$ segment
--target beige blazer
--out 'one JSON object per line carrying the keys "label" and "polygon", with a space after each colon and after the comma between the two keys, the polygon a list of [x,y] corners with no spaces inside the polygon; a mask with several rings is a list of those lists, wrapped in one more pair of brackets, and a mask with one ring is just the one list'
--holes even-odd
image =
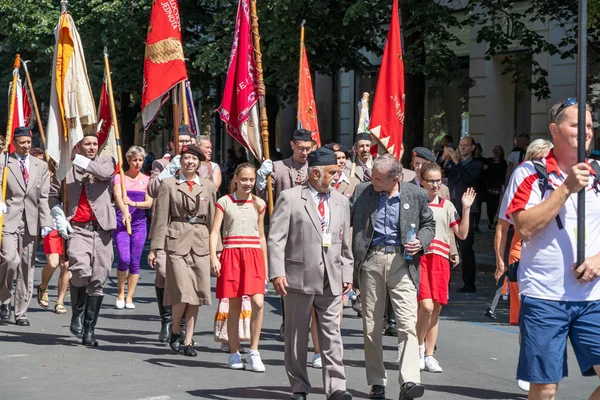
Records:
{"label": "beige blazer", "polygon": [[[76,214],[83,187],[85,187],[87,197],[91,208],[101,228],[106,231],[113,230],[116,228],[116,215],[112,199],[112,178],[115,172],[116,164],[115,160],[111,157],[107,156],[100,156],[90,161],[86,170],[74,165],[68,172],[66,178],[66,189],[67,193],[66,206],[66,216],[69,221]],[[62,185],[56,181],[52,186],[50,192],[50,208],[62,202]]]}
{"label": "beige blazer", "polygon": [[329,200],[330,217],[329,230],[332,235],[332,246],[323,248],[323,236],[317,209],[310,190],[306,184],[282,192],[272,215],[268,240],[268,252],[269,276],[273,278],[286,276],[290,291],[307,294],[323,295],[326,271],[331,291],[335,297],[343,292],[343,282],[352,283],[353,259],[350,243],[350,207],[348,198],[333,190]]}
{"label": "beige blazer", "polygon": [[[282,191],[292,188],[297,186],[292,173],[292,157],[286,159],[273,162],[273,171],[271,175],[273,187],[273,200],[275,204]],[[262,191],[258,191],[257,193],[263,200],[267,201],[267,190],[266,188]]]}
{"label": "beige blazer", "polygon": [[346,176],[350,182],[342,181],[336,190],[347,198],[350,199],[352,196],[356,187],[360,182],[356,177],[352,177],[348,178],[347,174]]}
{"label": "beige blazer", "polygon": [[[19,162],[14,154],[9,156],[8,167],[9,172],[7,182],[6,201],[7,211],[4,217],[3,232],[13,233],[17,232],[20,222],[24,217],[29,235],[37,237],[41,227],[53,227],[54,225],[50,212],[48,200],[50,188],[50,178],[47,163],[29,155],[29,179],[26,187]],[[0,164],[0,180],[4,171],[4,160]]]}
{"label": "beige blazer", "polygon": [[[192,252],[197,255],[204,256],[209,254],[209,234],[215,213],[216,189],[214,183],[204,178],[200,178],[200,185],[196,184],[191,192],[185,182],[180,183],[179,175],[162,180],[158,196],[155,201],[155,207],[151,230],[153,232],[151,244],[151,250],[163,250],[170,254],[185,256]],[[178,220],[191,218],[196,217],[200,223],[192,224]],[[191,214],[197,208],[196,213]]]}

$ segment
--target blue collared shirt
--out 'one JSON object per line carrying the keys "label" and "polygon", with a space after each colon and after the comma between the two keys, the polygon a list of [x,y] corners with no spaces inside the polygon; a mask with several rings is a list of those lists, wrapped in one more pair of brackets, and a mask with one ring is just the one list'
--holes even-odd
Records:
{"label": "blue collared shirt", "polygon": [[381,193],[378,202],[377,217],[374,230],[372,245],[379,246],[391,245],[397,247],[401,246],[400,229],[400,194],[399,192],[389,197],[386,193]]}

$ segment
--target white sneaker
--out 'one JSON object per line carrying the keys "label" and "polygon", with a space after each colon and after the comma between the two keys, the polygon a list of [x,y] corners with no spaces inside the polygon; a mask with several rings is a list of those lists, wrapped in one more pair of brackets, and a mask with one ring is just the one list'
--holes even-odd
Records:
{"label": "white sneaker", "polygon": [[[419,363],[420,369],[422,372],[425,368],[425,346],[419,346]],[[399,357],[398,362],[400,358],[401,357]]]}
{"label": "white sneaker", "polygon": [[126,309],[134,309],[136,308],[134,304],[135,303],[126,303],[125,306]]}
{"label": "white sneaker", "polygon": [[315,353],[312,360],[312,367],[318,369],[322,369],[322,362],[320,353]]}
{"label": "white sneaker", "polygon": [[517,382],[517,386],[522,390],[526,392],[529,392],[530,388],[530,383],[526,381],[518,379]]}
{"label": "white sneaker", "polygon": [[238,351],[237,353],[233,353],[229,355],[228,361],[227,368],[236,370],[240,370],[244,369],[244,365],[241,360],[241,356]]}
{"label": "white sneaker", "polygon": [[257,351],[250,350],[247,355],[246,357],[247,369],[251,371],[258,372],[265,372],[265,367],[261,359],[260,355],[261,354]]}
{"label": "white sneaker", "polygon": [[121,309],[125,308],[125,301],[124,299],[122,300],[117,299],[116,302],[116,307],[117,309]]}
{"label": "white sneaker", "polygon": [[425,366],[424,370],[430,372],[435,373],[439,373],[443,372],[443,371],[437,360],[432,356],[426,356],[424,360]]}

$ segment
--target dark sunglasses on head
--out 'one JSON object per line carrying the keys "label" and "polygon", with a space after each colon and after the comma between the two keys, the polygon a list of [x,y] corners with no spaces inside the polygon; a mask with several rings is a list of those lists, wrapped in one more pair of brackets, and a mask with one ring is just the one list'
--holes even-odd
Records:
{"label": "dark sunglasses on head", "polygon": [[575,106],[573,105],[577,104],[577,99],[574,97],[570,97],[565,100],[557,110],[553,118],[552,117],[552,122],[554,122],[561,113],[568,107]]}

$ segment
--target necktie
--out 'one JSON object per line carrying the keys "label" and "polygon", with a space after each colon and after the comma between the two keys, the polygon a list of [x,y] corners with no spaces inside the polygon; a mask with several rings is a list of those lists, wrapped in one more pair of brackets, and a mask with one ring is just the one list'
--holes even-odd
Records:
{"label": "necktie", "polygon": [[339,189],[339,187],[341,183],[342,182],[338,182],[334,185],[335,189]]}
{"label": "necktie", "polygon": [[186,181],[187,184],[189,188],[189,191],[192,192],[193,190],[194,182],[192,181]]}
{"label": "necktie", "polygon": [[25,185],[27,186],[29,177],[29,174],[27,168],[25,164],[25,159],[23,158],[22,157],[19,161],[21,170],[23,175]]}
{"label": "necktie", "polygon": [[318,198],[319,200],[318,207],[317,207],[319,212],[320,220],[321,227],[323,232],[325,231],[325,222],[326,224],[325,217],[325,204],[326,194],[322,193],[318,193]]}
{"label": "necktie", "polygon": [[371,181],[371,172],[367,166],[365,165],[363,165],[363,171],[364,181],[366,182]]}

